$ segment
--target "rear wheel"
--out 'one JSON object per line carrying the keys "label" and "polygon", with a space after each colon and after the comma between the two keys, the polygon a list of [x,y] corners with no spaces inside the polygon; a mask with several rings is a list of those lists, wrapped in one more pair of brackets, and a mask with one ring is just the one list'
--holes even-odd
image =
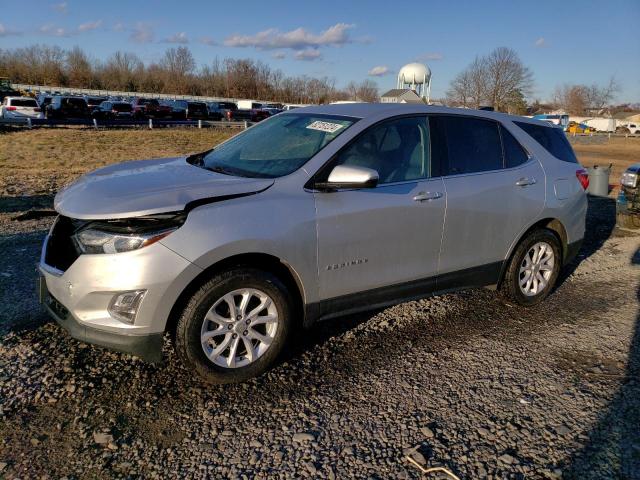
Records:
{"label": "rear wheel", "polygon": [[176,350],[186,367],[194,369],[209,383],[229,383],[240,382],[259,375],[269,368],[275,361],[285,345],[290,329],[291,317],[291,299],[286,287],[274,276],[266,272],[248,268],[240,268],[217,275],[202,286],[192,297],[179,319],[176,332]]}
{"label": "rear wheel", "polygon": [[531,306],[539,303],[547,297],[553,288],[558,276],[562,262],[561,249],[558,239],[551,231],[542,229],[532,232],[520,242],[513,254],[501,285],[501,291],[506,297],[523,306]]}

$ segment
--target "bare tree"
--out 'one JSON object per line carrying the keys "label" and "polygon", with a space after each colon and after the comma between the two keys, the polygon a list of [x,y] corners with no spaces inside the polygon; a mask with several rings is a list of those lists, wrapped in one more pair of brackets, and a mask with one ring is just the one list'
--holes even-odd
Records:
{"label": "bare tree", "polygon": [[79,47],[77,46],[66,53],[66,67],[69,86],[78,87],[90,88],[95,86],[94,72],[94,68],[85,52]]}
{"label": "bare tree", "polygon": [[614,77],[611,77],[607,85],[601,86],[594,84],[590,86],[582,85],[567,84],[556,87],[553,96],[553,102],[556,108],[562,109],[571,114],[582,115],[589,113],[591,111],[601,111],[611,103],[619,90],[619,86]]}
{"label": "bare tree", "polygon": [[520,96],[525,96],[530,93],[533,82],[532,72],[523,64],[514,50],[501,46],[485,56],[476,57],[470,65],[454,78],[447,92],[447,98],[450,103],[468,107],[477,108],[486,102],[498,111],[509,111],[515,100],[520,104]]}

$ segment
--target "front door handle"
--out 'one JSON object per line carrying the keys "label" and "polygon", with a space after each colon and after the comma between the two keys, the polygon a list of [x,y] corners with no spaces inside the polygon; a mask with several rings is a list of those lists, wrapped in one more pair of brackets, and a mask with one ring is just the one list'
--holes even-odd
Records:
{"label": "front door handle", "polygon": [[442,197],[444,195],[440,192],[420,192],[412,198],[414,199],[412,200],[419,202],[428,201],[438,199]]}
{"label": "front door handle", "polygon": [[521,186],[522,187],[536,184],[537,182],[535,178],[531,178],[531,179],[524,177],[519,179],[516,183],[517,186]]}

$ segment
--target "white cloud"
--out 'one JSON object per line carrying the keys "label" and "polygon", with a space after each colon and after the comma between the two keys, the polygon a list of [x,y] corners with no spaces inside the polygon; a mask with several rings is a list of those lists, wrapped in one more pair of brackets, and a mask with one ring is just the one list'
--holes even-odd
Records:
{"label": "white cloud", "polygon": [[66,1],[52,5],[52,8],[58,12],[61,13],[66,13],[67,11],[67,7],[68,5]]}
{"label": "white cloud", "polygon": [[81,32],[85,32],[97,29],[102,25],[102,20],[96,20],[98,21],[88,22],[84,23],[78,26],[78,31]]}
{"label": "white cloud", "polygon": [[272,58],[280,60],[284,59],[286,56],[287,55],[283,52],[275,52],[272,54]]}
{"label": "white cloud", "polygon": [[168,43],[185,44],[189,43],[189,40],[187,36],[186,32],[180,32],[166,38],[164,41]]}
{"label": "white cloud", "polygon": [[539,48],[547,46],[548,44],[545,39],[544,37],[539,37],[534,43],[535,47],[537,47]]}
{"label": "white cloud", "polygon": [[52,24],[46,24],[40,27],[39,31],[44,34],[49,35],[60,37],[64,37],[69,35],[68,31],[61,27],[57,27]]}
{"label": "white cloud", "polygon": [[118,22],[113,25],[113,30],[117,32],[121,32],[125,30],[125,26],[122,22]]}
{"label": "white cloud", "polygon": [[205,45],[211,46],[215,46],[218,45],[218,42],[214,39],[211,37],[207,36],[203,36],[199,38],[199,42]]}
{"label": "white cloud", "polygon": [[308,61],[313,61],[321,59],[321,54],[319,50],[311,48],[303,50],[297,51],[294,56],[295,60]]}
{"label": "white cloud", "polygon": [[383,76],[387,74],[391,73],[388,68],[387,66],[376,66],[369,70],[368,75],[371,76]]}
{"label": "white cloud", "polygon": [[430,52],[432,53],[427,53],[420,55],[416,58],[416,60],[421,61],[438,61],[443,59],[444,58],[442,54],[437,52]]}
{"label": "white cloud", "polygon": [[130,40],[137,43],[148,43],[154,40],[154,34],[153,30],[149,24],[142,22],[138,22],[135,27],[134,27],[130,36]]}
{"label": "white cloud", "polygon": [[295,50],[301,50],[323,46],[338,46],[353,42],[349,36],[349,30],[353,28],[353,24],[339,23],[332,26],[316,35],[308,31],[301,27],[287,32],[282,32],[275,28],[271,28],[260,32],[254,35],[233,35],[227,38],[224,42],[225,46],[236,47],[252,47],[260,49],[270,49],[287,48]]}
{"label": "white cloud", "polygon": [[7,28],[1,23],[0,24],[0,37],[2,37],[12,35],[19,35],[22,33],[21,32]]}

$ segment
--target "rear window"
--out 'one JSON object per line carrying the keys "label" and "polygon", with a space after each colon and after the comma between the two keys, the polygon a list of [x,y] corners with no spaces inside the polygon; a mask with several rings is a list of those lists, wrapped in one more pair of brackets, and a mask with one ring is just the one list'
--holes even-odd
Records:
{"label": "rear window", "polygon": [[131,105],[127,103],[114,103],[112,107],[112,108],[118,112],[130,112],[132,109]]}
{"label": "rear window", "polygon": [[153,99],[140,99],[138,102],[138,104],[143,105],[149,105],[158,106],[159,104],[159,102],[157,100]]}
{"label": "rear window", "polygon": [[38,105],[35,99],[11,99],[10,101],[12,106],[21,107],[38,107]]}
{"label": "rear window", "polygon": [[560,128],[551,126],[547,127],[523,122],[513,122],[529,135],[552,155],[560,160],[571,163],[578,163],[576,156],[564,133]]}
{"label": "rear window", "polygon": [[237,110],[237,105],[233,103],[223,102],[222,102],[218,104],[218,108],[221,109]]}
{"label": "rear window", "polygon": [[502,147],[497,122],[477,118],[458,116],[433,116],[431,121],[432,129],[432,144],[434,148],[434,155],[438,154],[441,159],[441,175],[454,175],[503,169]]}
{"label": "rear window", "polygon": [[76,98],[66,98],[68,99],[64,99],[64,103],[69,106],[71,106],[75,108],[86,108],[87,105],[84,99]]}
{"label": "rear window", "polygon": [[206,109],[206,105],[203,103],[189,103],[188,106],[189,109],[196,111],[205,111]]}

